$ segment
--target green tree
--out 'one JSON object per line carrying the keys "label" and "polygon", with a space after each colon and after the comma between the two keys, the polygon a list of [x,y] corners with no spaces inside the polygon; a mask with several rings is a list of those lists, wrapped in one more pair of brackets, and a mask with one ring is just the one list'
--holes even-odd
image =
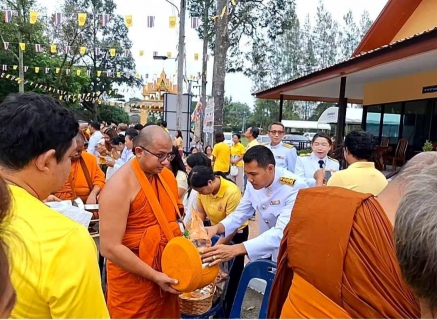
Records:
{"label": "green tree", "polygon": [[[115,14],[116,6],[113,0],[66,0],[62,6],[66,19],[60,26],[53,26],[53,42],[62,47],[66,45],[70,47],[70,53],[63,52],[58,54],[62,57],[65,66],[79,65],[90,70],[90,83],[82,88],[84,93],[100,92],[99,98],[104,98],[104,92],[109,92],[116,85],[140,86],[143,80],[135,78],[135,63],[130,51],[132,47],[132,43],[128,36],[128,30],[122,16]],[[94,100],[83,102],[84,107],[93,113],[93,118],[97,118],[99,104]],[[77,12],[87,13],[86,24],[82,27],[78,27]],[[110,15],[110,20],[106,26],[102,26],[100,18],[105,14]],[[81,47],[86,47],[86,53],[81,55],[79,51]],[[110,49],[116,49],[116,56],[111,56]],[[57,80],[62,83],[63,78]],[[116,76],[119,71],[120,77]]]}
{"label": "green tree", "polygon": [[104,104],[99,106],[98,110],[97,119],[100,121],[104,121],[109,124],[110,123],[129,123],[130,121],[128,113],[125,112],[122,107],[114,106]]}
{"label": "green tree", "polygon": [[313,114],[310,116],[308,120],[313,121],[318,121],[319,118],[324,111],[330,107],[335,106],[335,104],[331,103],[327,103],[321,102],[323,103],[319,103],[316,107]]}
{"label": "green tree", "polygon": [[249,106],[245,104],[238,102],[233,102],[231,97],[225,97],[224,111],[223,130],[226,131],[245,131],[247,119],[251,117],[251,112]]}
{"label": "green tree", "polygon": [[343,23],[341,32],[340,49],[340,60],[345,60],[350,58],[357,47],[360,41],[360,31],[357,25],[354,20],[353,14],[350,9],[347,14],[343,16]]}
{"label": "green tree", "polygon": [[373,23],[373,21],[370,17],[370,15],[368,11],[366,10],[364,10],[360,18],[359,27],[359,39],[362,40],[369,30]]}

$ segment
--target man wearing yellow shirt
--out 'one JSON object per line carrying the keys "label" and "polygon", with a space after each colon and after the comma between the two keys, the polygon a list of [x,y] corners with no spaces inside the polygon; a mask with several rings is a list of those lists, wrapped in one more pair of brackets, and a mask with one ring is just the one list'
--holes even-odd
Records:
{"label": "man wearing yellow shirt", "polygon": [[[372,156],[374,151],[374,138],[372,134],[361,130],[357,130],[349,133],[346,137],[344,143],[344,156],[349,166],[345,169],[332,174],[331,178],[327,182],[327,186],[334,186],[341,187],[363,193],[370,193],[376,196],[387,186],[388,182],[384,175],[380,171],[376,169],[372,160]],[[318,183],[322,177],[318,175]]]}
{"label": "man wearing yellow shirt", "polygon": [[59,102],[51,97],[30,92],[22,94],[8,96],[0,105],[0,172],[11,190],[13,201],[13,209],[5,240],[12,254],[11,273],[12,282],[17,294],[17,302],[11,314],[11,318],[109,318],[102,290],[95,243],[85,227],[46,206],[43,200],[62,186],[69,175],[72,157],[76,155],[76,143],[74,138],[78,132],[78,124],[71,112],[61,106]]}
{"label": "man wearing yellow shirt", "polygon": [[215,140],[216,144],[215,144],[213,149],[212,154],[214,158],[214,166],[213,168],[214,172],[220,172],[226,175],[229,173],[230,167],[230,158],[231,154],[230,147],[223,141],[225,140],[224,135],[221,131],[215,134]]}
{"label": "man wearing yellow shirt", "polygon": [[244,172],[243,165],[244,167],[243,157],[246,151],[245,147],[243,146],[241,142],[241,138],[240,134],[234,134],[233,137],[233,144],[231,148],[231,165],[236,167],[237,169],[237,174],[233,176],[231,176],[231,178],[237,185],[239,187],[241,192],[245,191],[244,190],[244,182],[243,175],[244,177]]}

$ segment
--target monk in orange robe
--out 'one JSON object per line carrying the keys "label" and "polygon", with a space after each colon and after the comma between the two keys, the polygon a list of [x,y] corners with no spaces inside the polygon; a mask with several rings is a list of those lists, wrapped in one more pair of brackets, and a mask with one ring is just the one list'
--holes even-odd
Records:
{"label": "monk in orange robe", "polygon": [[97,164],[97,158],[93,155],[84,151],[84,141],[81,134],[76,135],[77,149],[77,154],[72,159],[72,163],[69,177],[68,178],[63,187],[54,194],[56,197],[62,200],[73,200],[79,197],[85,204],[96,204],[98,195],[105,184],[105,176],[103,172]]}
{"label": "monk in orange robe", "polygon": [[[134,149],[136,156],[129,165],[123,166],[108,182],[100,198],[100,222],[101,252],[107,259],[107,303],[111,318],[180,318],[178,293],[170,286],[178,281],[170,278],[161,270],[161,255],[170,237],[182,235],[177,221],[183,207],[179,199],[177,182],[171,171],[165,167],[173,159],[171,138],[161,127],[152,125],[144,128],[136,139]],[[160,226],[163,222],[168,224],[164,231]],[[165,234],[166,229],[172,235]]]}
{"label": "monk in orange robe", "polygon": [[88,132],[87,133],[88,128],[88,124],[86,123],[80,123],[79,128],[79,133],[83,138],[85,142],[88,142],[90,138],[90,136]]}
{"label": "monk in orange robe", "polygon": [[369,194],[364,194],[337,187],[317,187],[299,191],[293,210],[291,219],[285,230],[278,258],[278,268],[269,302],[268,318],[416,318],[420,316],[418,303],[402,279],[394,251],[393,234],[393,227],[384,212],[380,204]]}

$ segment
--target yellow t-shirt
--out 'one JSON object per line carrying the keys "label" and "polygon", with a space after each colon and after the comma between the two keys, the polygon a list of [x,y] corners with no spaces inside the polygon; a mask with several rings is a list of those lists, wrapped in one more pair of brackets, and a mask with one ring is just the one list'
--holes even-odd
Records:
{"label": "yellow t-shirt", "polygon": [[[238,158],[244,155],[246,151],[244,146],[240,143],[236,144],[238,145],[233,145],[231,148],[231,157],[234,157]],[[243,167],[244,163],[241,159],[237,164],[236,166],[239,167]]]}
{"label": "yellow t-shirt", "polygon": [[376,169],[373,162],[357,162],[350,165],[347,169],[333,173],[326,186],[336,186],[356,191],[362,193],[370,193],[376,196],[387,186],[388,182],[385,176],[380,171]]}
{"label": "yellow t-shirt", "polygon": [[220,171],[225,173],[230,171],[230,156],[231,155],[230,148],[225,142],[222,142],[215,144],[213,149],[212,154],[215,157],[213,170],[216,171]]}
{"label": "yellow t-shirt", "polygon": [[[241,192],[238,186],[230,181],[223,178],[224,177],[219,177],[221,181],[221,185],[219,190],[216,195],[206,195],[198,194],[198,205],[201,205],[206,213],[210,220],[212,225],[218,224],[230,214],[235,211],[242,197]],[[247,221],[239,228],[241,229],[249,223]]]}
{"label": "yellow t-shirt", "polygon": [[78,223],[52,209],[20,187],[11,185],[10,189],[13,197],[13,207],[10,224],[6,226],[10,234],[6,239],[11,255],[11,274],[12,282],[17,294],[17,302],[12,313],[11,318],[110,318],[102,291],[96,246],[87,229]]}

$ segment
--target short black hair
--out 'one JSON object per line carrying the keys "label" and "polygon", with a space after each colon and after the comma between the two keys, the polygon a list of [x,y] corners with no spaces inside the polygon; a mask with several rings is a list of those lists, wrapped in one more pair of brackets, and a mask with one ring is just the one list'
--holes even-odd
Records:
{"label": "short black hair", "polygon": [[358,160],[365,160],[370,161],[373,159],[374,151],[376,144],[375,137],[371,133],[361,130],[357,130],[349,133],[345,138],[344,142],[344,146],[349,152],[352,156]]}
{"label": "short black hair", "polygon": [[259,128],[256,126],[252,126],[250,131],[252,135],[255,139],[259,136]]}
{"label": "short black hair", "polygon": [[253,161],[257,161],[259,167],[263,168],[267,168],[267,166],[271,164],[275,166],[276,164],[274,156],[271,150],[268,148],[262,145],[257,145],[252,147],[247,151],[246,152],[243,157],[243,160],[245,164],[250,163]]}
{"label": "short black hair", "polygon": [[222,132],[219,132],[215,133],[215,142],[218,143],[223,142],[225,139],[224,134]]}
{"label": "short black hair", "polygon": [[166,128],[167,126],[167,122],[163,120],[160,122],[160,125]]}
{"label": "short black hair", "polygon": [[275,125],[281,126],[285,132],[285,126],[280,122],[274,122],[270,124],[268,128],[269,132],[270,131],[272,126]]}
{"label": "short black hair", "polygon": [[72,112],[62,106],[59,101],[47,95],[38,94],[31,92],[9,95],[0,105],[0,165],[13,170],[20,170],[27,166],[31,161],[48,150],[54,149],[57,162],[61,161],[72,144],[73,139],[79,133],[79,125]]}
{"label": "short black hair", "polygon": [[325,138],[331,147],[332,143],[332,139],[331,138],[327,133],[323,132],[319,132],[317,133],[313,136],[312,141],[311,143],[313,144],[317,138]]}
{"label": "short black hair", "polygon": [[191,154],[186,160],[187,165],[192,168],[193,168],[196,166],[201,165],[199,166],[211,167],[211,161],[204,153],[198,152],[200,153]]}
{"label": "short black hair", "polygon": [[129,136],[131,140],[137,136],[138,136],[138,131],[136,129],[130,128],[127,131],[126,129],[125,136]]}
{"label": "short black hair", "polygon": [[98,131],[100,130],[100,126],[101,124],[97,122],[91,122],[89,125],[93,128]]}
{"label": "short black hair", "polygon": [[145,127],[141,124],[134,124],[136,125],[132,128],[139,131],[140,131]]}

